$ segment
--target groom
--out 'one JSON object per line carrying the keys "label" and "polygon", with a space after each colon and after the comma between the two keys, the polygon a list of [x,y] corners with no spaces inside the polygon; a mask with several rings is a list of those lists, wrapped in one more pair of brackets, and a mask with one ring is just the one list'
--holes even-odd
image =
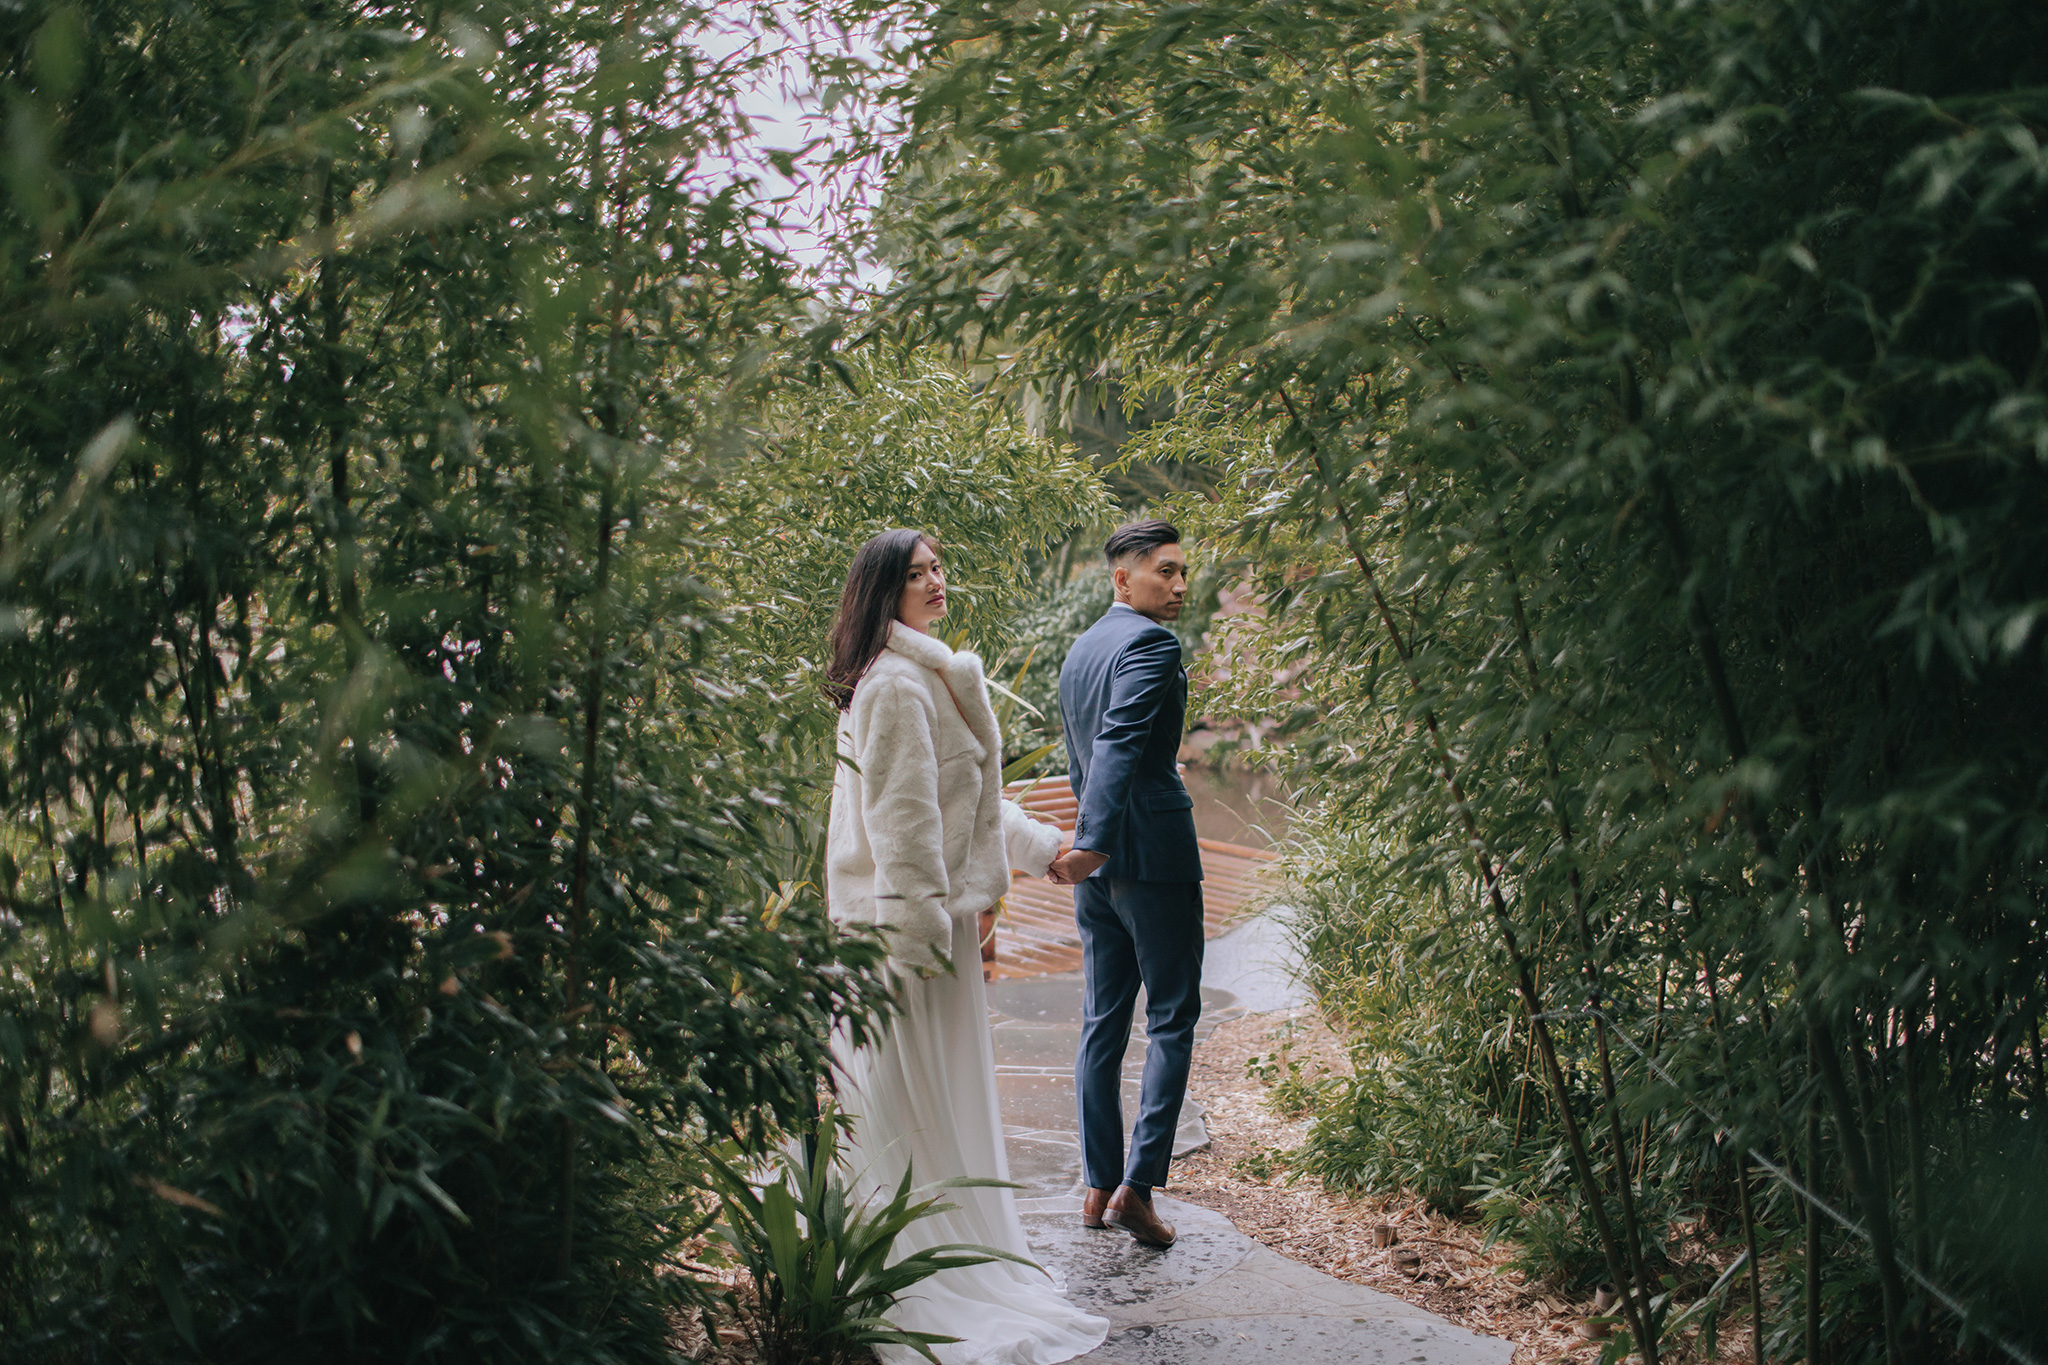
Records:
{"label": "groom", "polygon": [[[1084,1017],[1075,1077],[1085,1180],[1089,1188],[1082,1207],[1085,1226],[1120,1228],[1147,1245],[1168,1247],[1176,1232],[1153,1211],[1151,1191],[1165,1182],[1191,1062],[1203,955],[1202,873],[1190,798],[1175,766],[1185,718],[1187,683],[1178,639],[1162,624],[1178,618],[1189,585],[1176,527],[1154,519],[1120,527],[1105,544],[1116,599],[1105,615],[1076,641],[1061,670],[1060,695],[1071,776],[1080,806],[1072,848],[1051,865],[1052,880],[1075,886],[1075,909],[1083,949]],[[1145,987],[1147,1047],[1140,1106],[1126,1161],[1120,1089],[1122,1066],[1139,985]]]}

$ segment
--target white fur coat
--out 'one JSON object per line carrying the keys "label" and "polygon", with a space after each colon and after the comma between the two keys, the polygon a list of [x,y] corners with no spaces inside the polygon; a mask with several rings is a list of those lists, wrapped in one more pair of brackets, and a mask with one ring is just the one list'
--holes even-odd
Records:
{"label": "white fur coat", "polygon": [[834,922],[881,925],[896,963],[915,970],[937,967],[952,943],[952,918],[977,914],[1007,893],[1012,868],[1042,876],[1061,845],[1057,827],[1035,821],[1001,795],[1002,743],[979,658],[895,622],[887,646],[862,677],[838,727],[838,763],[827,832],[827,902]]}

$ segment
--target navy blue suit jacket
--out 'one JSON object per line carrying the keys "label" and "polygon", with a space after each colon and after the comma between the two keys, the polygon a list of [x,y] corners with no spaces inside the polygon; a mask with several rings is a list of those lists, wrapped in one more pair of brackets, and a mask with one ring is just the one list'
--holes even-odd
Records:
{"label": "navy blue suit jacket", "polygon": [[1119,602],[1074,643],[1060,673],[1060,696],[1070,776],[1079,804],[1073,847],[1107,855],[1094,877],[1156,882],[1193,882],[1203,879],[1190,797],[1175,766],[1186,712],[1187,683],[1178,640],[1169,630]]}

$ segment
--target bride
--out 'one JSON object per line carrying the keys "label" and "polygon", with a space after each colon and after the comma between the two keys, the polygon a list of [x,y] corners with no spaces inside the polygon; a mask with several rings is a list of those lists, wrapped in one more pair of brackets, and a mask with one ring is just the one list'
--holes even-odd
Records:
{"label": "bride", "polygon": [[[947,607],[938,542],[919,531],[898,528],[869,540],[854,556],[831,637],[826,689],[840,708],[837,767],[827,839],[827,900],[834,921],[880,925],[901,982],[901,1009],[884,1036],[864,1049],[834,1040],[841,1106],[857,1119],[848,1149],[860,1197],[892,1194],[908,1163],[918,1184],[959,1176],[1007,1179],[976,919],[1008,890],[1011,867],[1040,876],[1060,847],[1059,830],[1033,821],[1001,795],[1002,742],[977,656],[951,650],[928,632]],[[960,1338],[934,1349],[942,1365],[1052,1365],[1086,1353],[1104,1340],[1108,1323],[1069,1304],[1041,1272],[1008,1261],[938,1272],[906,1292],[889,1315],[898,1328]],[[947,1192],[957,1209],[912,1223],[899,1240],[903,1251],[962,1241],[1028,1255],[1011,1189],[967,1188]],[[906,1365],[920,1358],[909,1347],[884,1347],[882,1365]]]}

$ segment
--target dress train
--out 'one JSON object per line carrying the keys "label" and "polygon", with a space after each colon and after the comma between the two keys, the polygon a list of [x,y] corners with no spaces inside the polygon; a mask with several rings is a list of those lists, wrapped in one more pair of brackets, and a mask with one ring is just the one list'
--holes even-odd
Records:
{"label": "dress train", "polygon": [[[858,1197],[887,1199],[900,1183],[907,1159],[917,1186],[959,1175],[1009,1179],[974,916],[955,918],[952,958],[959,972],[905,983],[901,1008],[885,1035],[868,1048],[851,1049],[842,1035],[834,1045],[842,1109],[855,1117],[846,1152]],[[940,1272],[909,1288],[888,1316],[900,1328],[961,1338],[933,1348],[942,1365],[1054,1365],[1085,1354],[1106,1339],[1108,1321],[1073,1306],[1046,1274],[1014,1263],[996,1261]],[[942,1192],[957,1209],[913,1222],[897,1241],[902,1254],[944,1243],[975,1243],[1029,1256],[1012,1189],[970,1188]],[[882,1365],[922,1365],[922,1357],[907,1347],[886,1346],[879,1352]]]}

